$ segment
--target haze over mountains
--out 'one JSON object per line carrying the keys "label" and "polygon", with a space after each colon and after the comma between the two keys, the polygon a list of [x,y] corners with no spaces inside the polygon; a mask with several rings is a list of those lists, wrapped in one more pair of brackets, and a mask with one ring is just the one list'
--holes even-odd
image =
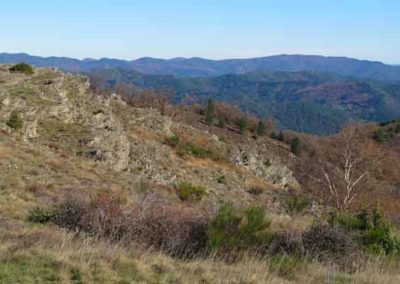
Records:
{"label": "haze over mountains", "polygon": [[56,67],[66,71],[84,73],[97,80],[98,87],[112,89],[119,83],[142,89],[166,89],[172,96],[175,102],[203,103],[211,98],[240,106],[243,110],[260,117],[269,117],[274,119],[280,129],[288,129],[297,131],[323,135],[335,133],[348,121],[385,121],[400,118],[400,67],[377,62],[340,57],[332,57],[297,55],[280,55],[260,58],[244,59],[211,60],[200,58],[190,58],[158,59],[146,57],[131,61],[115,59],[87,59],[81,60],[63,57],[41,57],[24,54],[13,54],[1,53],[0,63],[10,63],[25,62],[37,66]]}

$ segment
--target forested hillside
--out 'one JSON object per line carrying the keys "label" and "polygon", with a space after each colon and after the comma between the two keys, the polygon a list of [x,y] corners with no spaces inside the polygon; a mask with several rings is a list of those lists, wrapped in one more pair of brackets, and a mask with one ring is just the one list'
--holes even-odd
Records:
{"label": "forested hillside", "polygon": [[400,84],[348,78],[325,74],[318,74],[304,71],[300,72],[261,72],[238,75],[233,74],[207,78],[185,78],[168,75],[147,75],[123,69],[108,69],[110,70],[94,71],[89,73],[93,84],[99,88],[108,89],[124,86],[128,93],[136,87],[143,89],[162,89],[168,92],[176,103],[203,103],[210,98],[238,105],[243,110],[262,118],[267,117],[273,118],[281,129],[286,129],[317,134],[329,134],[337,132],[345,123],[351,120],[366,121],[385,121],[400,117]]}

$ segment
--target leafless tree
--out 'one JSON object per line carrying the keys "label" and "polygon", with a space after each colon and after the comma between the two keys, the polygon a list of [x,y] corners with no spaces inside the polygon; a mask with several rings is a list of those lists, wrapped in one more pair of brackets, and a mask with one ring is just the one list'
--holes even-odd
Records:
{"label": "leafless tree", "polygon": [[359,195],[361,191],[367,188],[370,174],[378,165],[381,160],[381,152],[379,146],[368,138],[368,136],[361,134],[358,125],[349,125],[338,135],[329,139],[326,147],[322,147],[317,155],[314,170],[308,175],[311,180],[321,185],[329,192],[330,200],[334,201],[335,205],[338,210],[347,210],[354,201]]}

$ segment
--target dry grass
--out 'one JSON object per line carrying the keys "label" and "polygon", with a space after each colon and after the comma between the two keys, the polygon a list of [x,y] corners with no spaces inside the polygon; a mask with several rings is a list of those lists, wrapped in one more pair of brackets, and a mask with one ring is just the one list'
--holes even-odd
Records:
{"label": "dry grass", "polygon": [[139,248],[130,248],[93,239],[79,237],[55,227],[41,226],[30,226],[23,224],[17,224],[11,225],[1,220],[0,247],[0,283],[155,283],[361,283],[397,283],[400,276],[399,264],[391,259],[380,259],[368,260],[352,274],[344,273],[334,266],[283,258],[258,260],[250,257],[233,264],[229,264],[213,259],[200,259],[185,261],[174,259],[164,255],[148,251],[144,251]]}

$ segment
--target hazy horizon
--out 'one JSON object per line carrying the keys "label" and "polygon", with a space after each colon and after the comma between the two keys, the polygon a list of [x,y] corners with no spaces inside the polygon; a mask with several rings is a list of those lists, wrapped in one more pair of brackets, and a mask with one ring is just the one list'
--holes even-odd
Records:
{"label": "hazy horizon", "polygon": [[56,57],[59,58],[63,58],[76,59],[81,61],[86,60],[96,60],[107,59],[129,61],[133,61],[145,58],[159,59],[162,60],[185,59],[191,59],[198,58],[208,60],[219,61],[228,60],[253,59],[269,57],[278,56],[320,56],[324,57],[345,58],[354,59],[362,61],[379,62],[385,64],[385,65],[400,66],[400,64],[396,63],[390,63],[378,60],[375,60],[367,58],[361,58],[351,57],[343,55],[334,55],[312,54],[295,54],[297,53],[289,54],[284,53],[278,54],[273,54],[261,56],[251,57],[222,58],[210,58],[197,56],[181,57],[183,56],[177,57],[172,57],[168,58],[148,56],[144,56],[133,58],[120,58],[108,56],[94,57],[85,57],[81,58],[69,56],[42,55],[28,53],[23,51],[17,52],[0,51],[0,54],[25,54],[31,56],[46,58]]}
{"label": "hazy horizon", "polygon": [[271,1],[251,0],[247,1],[205,0],[196,3],[180,0],[163,1],[91,0],[60,0],[50,1],[4,0],[0,5],[3,13],[0,22],[5,29],[1,32],[0,45],[3,51],[9,53],[25,53],[45,57],[52,56],[78,58],[115,58],[129,60],[145,57],[161,58],[198,57],[216,60],[238,58],[249,58],[288,54],[317,55],[354,58],[362,60],[378,61],[393,65],[400,64],[400,22],[398,18],[400,11],[400,2],[392,0],[321,1],[317,0],[296,1],[292,0]]}

